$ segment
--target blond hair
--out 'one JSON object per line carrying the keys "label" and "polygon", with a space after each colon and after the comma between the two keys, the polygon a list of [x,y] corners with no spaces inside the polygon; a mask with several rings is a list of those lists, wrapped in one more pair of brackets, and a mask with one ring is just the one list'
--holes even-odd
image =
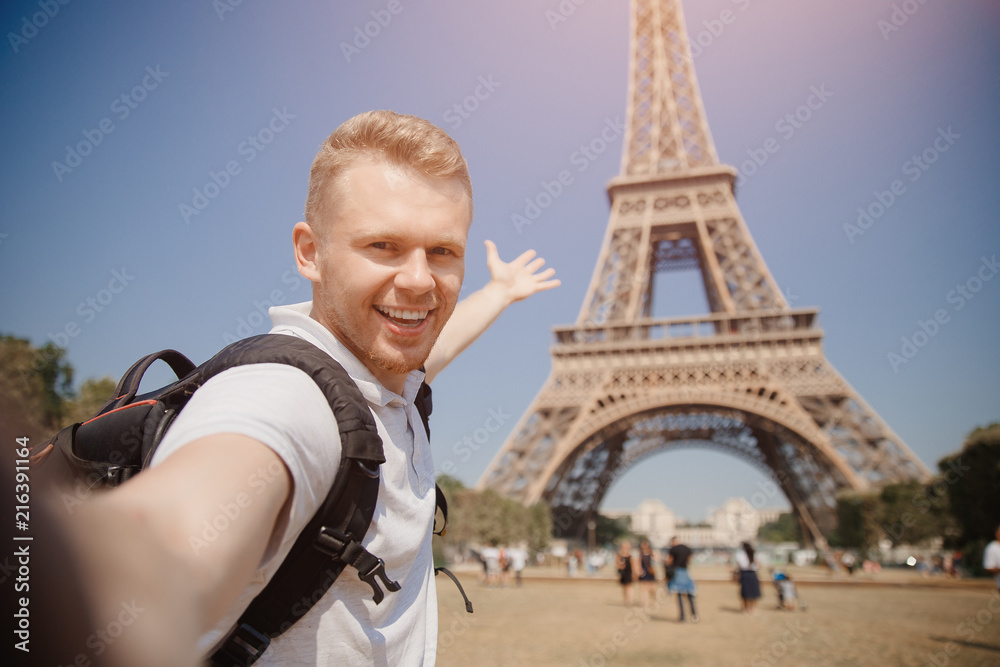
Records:
{"label": "blond hair", "polygon": [[458,180],[468,197],[471,216],[472,202],[472,187],[467,165],[456,141],[445,132],[427,120],[386,110],[377,110],[359,114],[341,124],[323,143],[312,164],[305,213],[305,221],[316,229],[328,212],[332,197],[330,192],[338,183],[346,171],[357,161],[366,159],[412,169],[423,176]]}

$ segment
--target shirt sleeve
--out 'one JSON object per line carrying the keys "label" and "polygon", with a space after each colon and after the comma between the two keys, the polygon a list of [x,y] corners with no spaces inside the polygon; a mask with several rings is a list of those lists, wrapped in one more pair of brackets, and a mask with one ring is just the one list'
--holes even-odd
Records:
{"label": "shirt sleeve", "polygon": [[[264,566],[272,559],[285,539],[294,539],[311,518],[325,498],[339,467],[341,446],[337,422],[323,392],[305,372],[289,365],[268,363],[240,366],[223,372],[206,382],[192,397],[173,423],[154,455],[151,465],[156,465],[187,444],[211,435],[234,433],[253,438],[273,450],[287,467],[293,484],[289,500],[281,512],[260,565]],[[251,497],[262,492],[280,470],[258,470],[247,479],[247,494]]]}

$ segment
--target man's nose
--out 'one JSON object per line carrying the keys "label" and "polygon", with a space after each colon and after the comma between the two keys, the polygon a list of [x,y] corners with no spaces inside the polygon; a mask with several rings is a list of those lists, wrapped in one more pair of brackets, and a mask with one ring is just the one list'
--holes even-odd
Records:
{"label": "man's nose", "polygon": [[435,287],[435,281],[425,253],[422,249],[416,249],[407,255],[404,262],[397,273],[395,283],[397,287],[418,294],[426,293]]}

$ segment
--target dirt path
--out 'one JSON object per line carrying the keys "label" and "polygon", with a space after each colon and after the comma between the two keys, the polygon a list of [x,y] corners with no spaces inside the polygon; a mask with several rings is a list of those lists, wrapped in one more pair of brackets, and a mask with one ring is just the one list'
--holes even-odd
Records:
{"label": "dirt path", "polygon": [[742,615],[735,585],[724,581],[698,581],[699,624],[679,623],[676,600],[657,586],[658,595],[648,607],[624,607],[620,587],[611,580],[527,579],[521,588],[483,588],[472,573],[461,577],[477,610],[468,616],[452,583],[438,580],[440,609],[439,661],[440,666],[571,665],[575,667],[611,665],[680,665],[717,666],[814,665],[887,666],[1000,665],[1000,599],[987,582],[942,585],[888,586],[849,582],[845,585],[801,584],[799,592],[809,609],[804,612],[778,611],[773,588],[763,583],[764,595],[757,615]]}

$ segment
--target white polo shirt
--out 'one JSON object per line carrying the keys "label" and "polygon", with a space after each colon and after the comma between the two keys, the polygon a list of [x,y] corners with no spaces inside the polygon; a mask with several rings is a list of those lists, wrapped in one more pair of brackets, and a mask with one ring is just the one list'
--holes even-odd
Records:
{"label": "white polo shirt", "polygon": [[[346,568],[328,592],[295,625],[274,641],[256,665],[434,665],[436,655],[437,609],[431,538],[435,507],[435,481],[430,449],[414,400],[424,374],[415,370],[408,375],[402,397],[386,389],[324,326],[309,317],[311,302],[271,308],[272,332],[296,336],[317,345],[337,360],[354,380],[372,411],[385,452],[376,511],[362,546],[385,560],[387,577],[400,583],[402,590],[388,594],[380,605],[373,604],[371,587],[359,579],[353,567]],[[279,519],[259,569],[233,609],[199,643],[205,654],[230,630],[243,610],[274,574],[297,537],[326,496],[340,463],[340,436],[333,414],[321,390],[304,371],[282,364],[259,364],[234,368],[216,376],[195,393],[171,427],[154,456],[153,466],[189,442],[212,434],[237,433],[254,438],[274,450],[289,469],[294,485],[287,511]],[[251,497],[276,471],[260,471],[247,482],[247,494]],[[202,535],[191,542],[194,550],[212,548]]]}

